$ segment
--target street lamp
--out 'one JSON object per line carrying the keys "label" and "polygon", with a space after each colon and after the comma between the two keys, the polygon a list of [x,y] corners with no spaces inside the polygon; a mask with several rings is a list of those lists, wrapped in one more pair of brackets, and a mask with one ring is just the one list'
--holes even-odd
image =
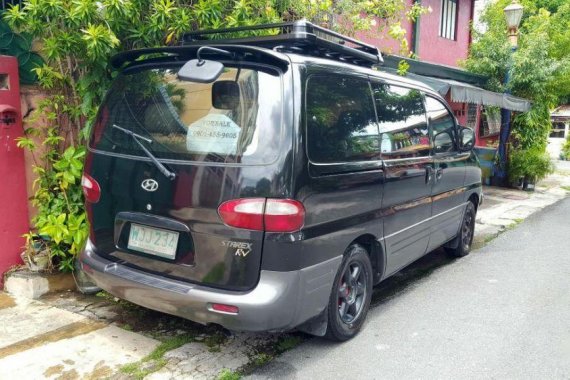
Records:
{"label": "street lamp", "polygon": [[[505,93],[509,95],[510,91],[507,88],[512,72],[512,55],[516,50],[518,46],[518,30],[523,14],[523,7],[517,0],[513,0],[513,2],[503,9],[508,28],[508,37],[511,47],[511,54],[504,82],[505,88]],[[499,159],[498,176],[503,185],[506,183],[507,174],[506,171],[506,147],[510,133],[511,115],[511,111],[506,109],[502,109],[502,117],[503,125],[501,131],[498,151]]]}
{"label": "street lamp", "polygon": [[523,15],[523,6],[514,0],[511,4],[504,8],[504,12],[508,28],[508,33],[509,41],[514,49],[517,47],[518,37],[518,28]]}

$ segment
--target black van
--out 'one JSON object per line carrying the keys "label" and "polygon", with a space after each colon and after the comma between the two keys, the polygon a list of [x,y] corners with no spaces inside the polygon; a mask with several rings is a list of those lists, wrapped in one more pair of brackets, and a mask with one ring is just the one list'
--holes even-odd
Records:
{"label": "black van", "polygon": [[303,21],[261,27],[274,33],[263,37],[220,39],[222,33],[246,33],[241,28],[187,34],[181,46],[131,51],[116,56],[112,63],[121,70],[100,109],[92,133],[82,182],[91,229],[89,239],[76,267],[98,286],[117,296],[143,306],[206,324],[218,324],[232,330],[279,331],[297,329],[343,341],[355,335],[363,324],[369,307],[373,286],[442,244],[452,255],[463,256],[470,252],[477,208],[482,200],[480,167],[473,152],[474,132],[458,125],[446,102],[437,93],[420,83],[373,69],[382,62],[378,49]]}

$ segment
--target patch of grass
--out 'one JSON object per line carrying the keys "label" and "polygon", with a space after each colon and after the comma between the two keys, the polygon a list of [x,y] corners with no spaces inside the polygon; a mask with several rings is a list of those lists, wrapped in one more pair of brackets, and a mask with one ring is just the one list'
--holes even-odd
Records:
{"label": "patch of grass", "polygon": [[266,353],[259,353],[253,357],[253,363],[254,365],[259,367],[263,365],[264,365],[272,360],[273,360],[274,356],[270,354]]}
{"label": "patch of grass", "polygon": [[119,326],[121,328],[127,331],[133,331],[133,327],[130,324],[126,323],[127,324],[123,324]]}
{"label": "patch of grass", "polygon": [[115,297],[109,293],[106,293],[108,292],[102,290],[102,291],[97,292],[95,295],[96,297],[103,298],[109,301],[115,302]]}
{"label": "patch of grass", "polygon": [[140,362],[133,362],[135,363],[130,363],[122,366],[120,369],[121,372],[125,374],[133,374],[139,370],[140,366]]}
{"label": "patch of grass", "polygon": [[138,380],[141,380],[152,373],[157,371],[164,367],[167,363],[166,359],[162,359],[153,363],[147,362],[138,362],[125,365],[120,370],[122,373],[127,375]]}
{"label": "patch of grass", "polygon": [[510,225],[505,226],[504,231],[501,232],[503,232],[512,230],[516,228],[524,219],[516,218],[518,219],[513,219],[514,223],[508,224]]}
{"label": "patch of grass", "polygon": [[121,372],[137,379],[142,379],[148,375],[161,369],[167,364],[167,360],[164,357],[165,353],[193,341],[194,337],[188,334],[184,334],[169,338],[156,347],[151,353],[138,362],[127,364],[120,368]]}
{"label": "patch of grass", "polygon": [[569,192],[570,192],[570,186],[561,186],[561,188]]}
{"label": "patch of grass", "polygon": [[243,377],[242,376],[239,372],[234,372],[228,369],[223,369],[219,374],[217,378],[217,380],[239,380]]}
{"label": "patch of grass", "polygon": [[146,357],[142,360],[144,361],[161,359],[164,355],[167,352],[180,347],[185,344],[193,342],[194,338],[193,336],[185,334],[180,335],[169,338],[163,342],[152,352]]}
{"label": "patch of grass", "polygon": [[222,349],[220,347],[227,339],[227,338],[223,333],[219,332],[215,332],[215,333],[205,338],[204,342],[208,347],[210,352],[218,352]]}
{"label": "patch of grass", "polygon": [[278,341],[275,347],[278,353],[282,353],[291,349],[299,345],[304,340],[299,336],[284,336],[283,338]]}
{"label": "patch of grass", "polygon": [[238,369],[238,373],[242,376],[249,375],[256,369],[267,364],[273,360],[279,355],[297,346],[306,340],[307,336],[301,333],[289,333],[287,334],[281,334],[270,340],[256,347],[248,354],[249,358],[248,363]]}

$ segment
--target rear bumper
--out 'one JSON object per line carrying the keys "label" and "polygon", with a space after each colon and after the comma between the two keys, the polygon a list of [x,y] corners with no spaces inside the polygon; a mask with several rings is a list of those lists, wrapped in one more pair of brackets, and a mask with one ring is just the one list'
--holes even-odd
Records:
{"label": "rear bumper", "polygon": [[[258,285],[253,290],[246,292],[232,292],[178,281],[137,270],[106,260],[95,253],[93,245],[89,241],[79,258],[78,267],[99,287],[118,297],[148,308],[189,319],[202,324],[216,323],[231,330],[246,331],[279,331],[290,330],[322,312],[327,304],[335,275],[342,258],[340,256],[311,267],[289,272],[261,271]],[[213,303],[236,306],[240,309],[237,314],[220,313],[211,309]]]}

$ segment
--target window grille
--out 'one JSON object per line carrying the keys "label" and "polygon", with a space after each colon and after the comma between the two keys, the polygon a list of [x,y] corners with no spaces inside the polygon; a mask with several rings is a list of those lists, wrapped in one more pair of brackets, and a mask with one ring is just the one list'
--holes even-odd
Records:
{"label": "window grille", "polygon": [[475,130],[476,125],[477,113],[477,105],[475,104],[470,103],[468,104],[467,117],[466,126]]}
{"label": "window grille", "polygon": [[456,40],[457,18],[457,9],[458,7],[457,0],[442,0],[440,26],[439,36],[452,40]]}

